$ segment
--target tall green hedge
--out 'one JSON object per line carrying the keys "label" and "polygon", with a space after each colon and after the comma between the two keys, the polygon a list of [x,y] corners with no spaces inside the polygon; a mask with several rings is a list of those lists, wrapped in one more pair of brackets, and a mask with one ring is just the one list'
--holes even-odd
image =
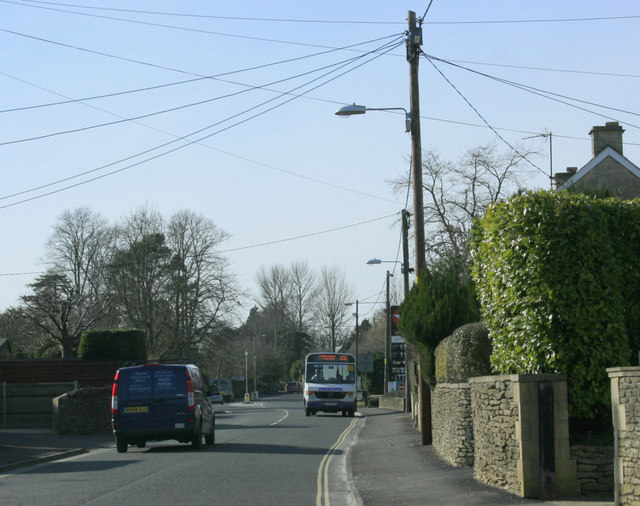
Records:
{"label": "tall green hedge", "polygon": [[143,330],[132,329],[117,329],[113,330],[89,330],[84,332],[81,337],[78,353],[79,358],[94,360],[147,360],[147,352],[145,336]]}
{"label": "tall green hedge", "polygon": [[493,369],[501,373],[567,373],[571,416],[591,418],[600,406],[608,404],[610,391],[606,367],[629,365],[633,350],[637,350],[640,310],[638,306],[640,291],[640,201],[605,200],[567,192],[538,192],[518,196],[490,208],[482,219],[474,224],[471,241],[472,273],[485,324],[490,332],[493,348],[491,359]]}
{"label": "tall green hedge", "polygon": [[480,314],[472,281],[466,272],[453,262],[436,269],[426,270],[413,287],[400,309],[400,333],[414,344],[419,355],[424,380],[430,384],[435,384],[434,363],[433,354],[437,345],[457,328],[467,323],[478,321]]}

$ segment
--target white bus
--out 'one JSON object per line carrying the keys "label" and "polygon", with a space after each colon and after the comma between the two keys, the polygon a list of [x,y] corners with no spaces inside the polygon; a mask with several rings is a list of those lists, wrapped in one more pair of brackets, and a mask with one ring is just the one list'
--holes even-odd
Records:
{"label": "white bus", "polygon": [[356,397],[357,393],[355,359],[353,355],[342,353],[329,353],[322,352],[306,355],[305,366],[304,402],[306,416],[314,415],[319,411],[334,413],[342,412],[342,416],[348,416],[353,417],[356,410]]}

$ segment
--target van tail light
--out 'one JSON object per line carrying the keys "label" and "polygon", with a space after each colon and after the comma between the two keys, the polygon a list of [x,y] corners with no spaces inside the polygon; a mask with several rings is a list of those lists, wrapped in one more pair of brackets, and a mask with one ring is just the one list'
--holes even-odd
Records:
{"label": "van tail light", "polygon": [[111,404],[111,415],[118,415],[118,384],[119,372],[116,373],[114,380],[112,389]]}
{"label": "van tail light", "polygon": [[185,369],[186,376],[187,396],[187,406],[189,412],[195,411],[195,398],[193,384],[188,370]]}

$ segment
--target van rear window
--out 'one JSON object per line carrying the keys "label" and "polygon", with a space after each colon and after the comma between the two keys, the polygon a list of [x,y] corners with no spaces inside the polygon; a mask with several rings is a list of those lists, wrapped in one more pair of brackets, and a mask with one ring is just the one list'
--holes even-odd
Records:
{"label": "van rear window", "polygon": [[184,369],[167,367],[141,367],[139,368],[121,371],[118,391],[120,398],[133,400],[140,399],[146,399],[159,397],[168,398],[186,396],[186,385]]}

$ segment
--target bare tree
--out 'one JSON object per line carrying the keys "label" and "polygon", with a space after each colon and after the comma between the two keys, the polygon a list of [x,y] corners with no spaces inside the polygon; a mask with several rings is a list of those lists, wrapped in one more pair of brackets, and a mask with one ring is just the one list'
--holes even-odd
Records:
{"label": "bare tree", "polygon": [[[466,258],[466,246],[473,220],[483,214],[488,206],[505,198],[518,190],[524,176],[530,173],[531,169],[525,169],[526,159],[536,153],[521,150],[500,154],[495,145],[485,145],[470,149],[455,163],[442,160],[436,152],[428,151],[423,154],[423,176],[425,233],[427,254],[432,263],[438,259],[448,255],[457,258]],[[408,182],[405,176],[391,182],[395,192],[405,192]]]}
{"label": "bare tree", "polygon": [[54,228],[54,232],[47,242],[49,269],[30,286],[34,293],[22,297],[25,317],[59,343],[63,357],[72,357],[76,355],[80,337],[85,330],[97,325],[110,311],[110,300],[105,289],[106,266],[112,243],[112,232],[105,219],[86,208],[80,208],[73,211],[65,211]]}
{"label": "bare tree", "polygon": [[216,226],[210,219],[187,210],[179,211],[167,221],[157,212],[142,206],[132,213],[118,229],[118,250],[111,265],[110,276],[111,287],[123,312],[126,323],[146,331],[149,354],[154,359],[169,353],[184,358],[192,357],[212,347],[208,345],[228,330],[228,320],[234,313],[240,293],[234,278],[229,271],[227,261],[217,251],[221,243],[227,239],[227,234]]}
{"label": "bare tree", "polygon": [[173,215],[169,222],[167,236],[167,245],[172,252],[171,279],[169,289],[173,311],[173,321],[174,341],[177,345],[188,348],[197,347],[215,334],[216,329],[224,327],[229,316],[234,314],[240,292],[233,277],[229,272],[227,261],[217,251],[221,243],[229,236],[206,217],[185,210]]}
{"label": "bare tree", "polygon": [[316,281],[316,277],[306,262],[292,262],[290,270],[290,285],[289,304],[291,316],[294,326],[294,330],[301,332],[308,331],[310,327],[310,323],[313,313],[313,306],[317,292]]}
{"label": "bare tree", "polygon": [[289,300],[291,288],[291,275],[287,268],[281,265],[273,265],[268,268],[261,266],[257,274],[257,280],[260,291],[258,303],[262,311],[270,317],[273,329],[290,323],[289,306]]}
{"label": "bare tree", "polygon": [[348,334],[347,328],[350,317],[350,308],[344,304],[354,299],[352,287],[347,282],[346,277],[337,266],[329,268],[327,267],[322,267],[317,295],[316,316],[319,326],[328,332],[329,336],[331,351],[334,351],[338,345],[343,343]]}

